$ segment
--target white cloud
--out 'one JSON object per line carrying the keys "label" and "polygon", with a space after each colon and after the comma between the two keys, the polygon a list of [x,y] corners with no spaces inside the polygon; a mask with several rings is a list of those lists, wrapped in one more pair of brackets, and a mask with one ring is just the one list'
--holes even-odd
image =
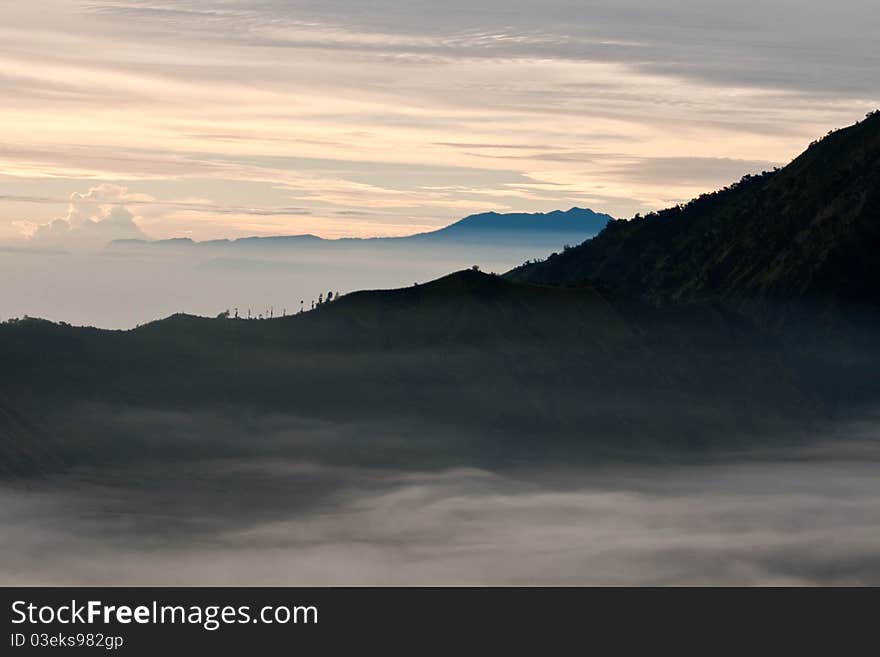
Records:
{"label": "white cloud", "polygon": [[42,247],[47,246],[77,250],[88,250],[99,249],[115,239],[141,239],[147,237],[136,223],[134,214],[123,204],[127,201],[132,202],[151,200],[143,195],[130,194],[125,187],[109,184],[101,184],[91,188],[86,194],[76,193],[71,194],[67,215],[35,227],[31,224],[24,227],[31,233],[30,238],[31,242]]}

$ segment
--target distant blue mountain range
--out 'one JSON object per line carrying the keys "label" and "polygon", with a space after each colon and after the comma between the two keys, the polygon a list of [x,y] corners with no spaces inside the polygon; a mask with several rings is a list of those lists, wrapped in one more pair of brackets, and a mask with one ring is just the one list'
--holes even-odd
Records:
{"label": "distant blue mountain range", "polygon": [[492,212],[470,215],[450,225],[434,231],[401,237],[354,238],[326,239],[310,234],[262,237],[248,237],[231,240],[213,240],[197,242],[187,238],[177,238],[153,241],[141,240],[116,240],[113,245],[136,245],[191,246],[278,247],[300,245],[318,246],[348,244],[392,245],[397,244],[469,244],[485,246],[527,246],[552,249],[559,248],[566,244],[577,244],[599,233],[613,217],[584,208],[572,208],[566,211],[558,210],[546,213],[500,213]]}
{"label": "distant blue mountain range", "polygon": [[426,239],[465,238],[475,235],[490,235],[498,233],[518,234],[523,236],[545,234],[570,233],[587,236],[595,235],[602,230],[613,217],[586,209],[574,207],[566,211],[558,210],[546,213],[512,213],[502,214],[493,212],[471,215],[438,230],[413,236],[409,239],[416,238]]}

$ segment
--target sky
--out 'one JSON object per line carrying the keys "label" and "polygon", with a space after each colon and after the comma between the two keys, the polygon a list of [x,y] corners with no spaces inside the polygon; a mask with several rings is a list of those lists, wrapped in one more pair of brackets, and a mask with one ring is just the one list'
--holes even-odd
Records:
{"label": "sky", "polygon": [[430,230],[477,211],[538,211],[581,206],[623,217],[677,203],[752,173],[788,162],[818,135],[853,122],[880,105],[877,83],[879,17],[874,0],[744,0],[734,3],[711,0],[405,0],[239,0],[113,1],[41,0],[37,4],[0,0],[0,243],[50,249],[95,246],[124,237],[213,239],[255,235],[314,233],[326,237],[406,234]]}

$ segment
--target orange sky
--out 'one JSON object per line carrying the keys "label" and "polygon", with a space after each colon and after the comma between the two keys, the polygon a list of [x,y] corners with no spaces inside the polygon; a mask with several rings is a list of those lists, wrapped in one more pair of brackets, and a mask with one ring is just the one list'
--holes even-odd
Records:
{"label": "orange sky", "polygon": [[833,16],[806,2],[814,11],[786,14],[783,0],[752,21],[720,6],[707,12],[687,12],[690,0],[664,13],[646,2],[461,3],[377,2],[369,13],[355,2],[79,2],[46,0],[39,10],[19,2],[0,2],[4,18],[0,33],[0,135],[0,241],[49,240],[48,222],[63,219],[65,241],[85,222],[98,222],[113,216],[149,237],[189,236],[200,239],[256,234],[383,235],[413,233],[480,211],[543,210],[583,206],[621,216],[673,204],[752,172],[788,161],[819,133],[855,121],[879,103],[864,45],[878,25],[869,4],[852,0],[837,4]]}

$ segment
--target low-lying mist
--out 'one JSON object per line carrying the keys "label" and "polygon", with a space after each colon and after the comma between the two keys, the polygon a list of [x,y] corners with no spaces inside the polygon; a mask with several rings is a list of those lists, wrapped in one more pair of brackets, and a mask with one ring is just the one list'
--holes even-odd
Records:
{"label": "low-lying mist", "polygon": [[195,446],[173,457],[159,445],[153,455],[97,466],[74,466],[65,473],[6,481],[0,493],[0,583],[10,585],[138,584],[209,585],[473,585],[880,584],[880,431],[876,422],[846,426],[827,444],[663,462],[543,463],[468,466],[450,459],[419,459],[396,447],[407,441],[399,428],[335,426],[281,417],[254,425],[222,418],[209,421],[166,414],[127,420],[179,446],[215,433],[219,446],[210,457]]}
{"label": "low-lying mist", "polygon": [[504,272],[530,258],[546,256],[550,251],[533,246],[445,244],[440,245],[372,242],[345,244],[330,242],[281,248],[140,247],[136,248],[114,247],[98,253],[76,253],[0,250],[0,321],[25,315],[80,325],[125,329],[176,313],[210,316],[237,308],[243,318],[250,310],[254,318],[271,310],[275,317],[300,311],[300,300],[307,311],[314,300],[330,291],[346,293],[356,290],[403,287],[425,282],[476,264],[486,271]]}

